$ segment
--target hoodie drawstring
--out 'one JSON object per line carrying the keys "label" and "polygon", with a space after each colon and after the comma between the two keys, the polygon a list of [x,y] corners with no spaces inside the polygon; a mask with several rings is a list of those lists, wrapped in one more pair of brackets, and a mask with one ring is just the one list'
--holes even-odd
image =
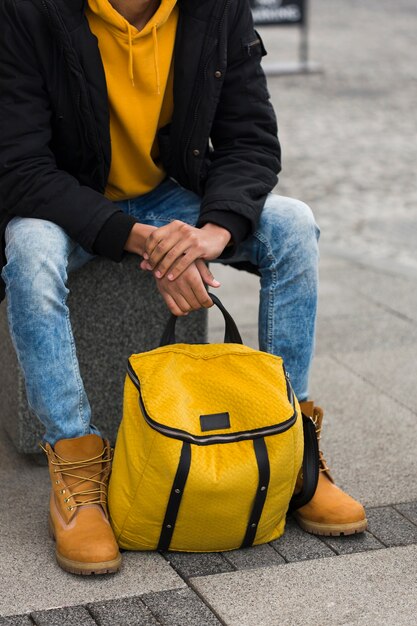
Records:
{"label": "hoodie drawstring", "polygon": [[159,62],[158,47],[157,28],[157,24],[154,24],[152,28],[152,33],[154,48],[154,62],[156,78],[157,92],[158,96],[160,93],[160,83]]}
{"label": "hoodie drawstring", "polygon": [[128,66],[129,77],[133,87],[134,85],[133,61],[133,53],[132,34],[131,27],[130,23],[126,21],[128,34],[129,52],[129,68]]}
{"label": "hoodie drawstring", "polygon": [[[160,87],[159,57],[158,43],[157,30],[157,24],[154,24],[152,28],[152,33],[154,52],[154,64],[156,80],[157,94],[161,94]],[[134,80],[133,53],[132,30],[130,23],[126,21],[127,27],[128,38],[129,52],[129,63],[128,67],[129,77],[133,86],[135,85]]]}

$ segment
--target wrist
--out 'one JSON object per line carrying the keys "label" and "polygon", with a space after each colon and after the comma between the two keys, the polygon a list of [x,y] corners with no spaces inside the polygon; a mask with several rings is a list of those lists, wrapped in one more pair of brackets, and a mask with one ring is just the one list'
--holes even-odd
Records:
{"label": "wrist", "polygon": [[211,234],[213,234],[217,239],[221,240],[224,246],[225,247],[231,243],[232,237],[230,231],[223,227],[213,223],[208,222],[201,228]]}
{"label": "wrist", "polygon": [[145,243],[149,235],[156,227],[151,226],[146,224],[136,223],[132,228],[124,248],[126,251],[142,256],[145,250]]}

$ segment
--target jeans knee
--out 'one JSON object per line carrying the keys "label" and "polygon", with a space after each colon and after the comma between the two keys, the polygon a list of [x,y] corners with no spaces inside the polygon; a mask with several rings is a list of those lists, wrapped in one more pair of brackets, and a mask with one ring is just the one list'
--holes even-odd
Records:
{"label": "jeans knee", "polygon": [[294,200],[294,221],[299,229],[308,234],[312,234],[317,241],[320,235],[320,230],[317,224],[312,210],[309,205],[303,202],[298,200]]}
{"label": "jeans knee", "polygon": [[312,210],[308,205],[301,201],[272,194],[270,193],[261,216],[260,228],[269,240],[272,246],[282,249],[287,246],[291,249],[300,245],[306,248],[311,247],[316,248],[320,233],[319,227],[316,223]]}
{"label": "jeans knee", "polygon": [[47,287],[54,283],[64,285],[67,275],[66,270],[68,255],[68,246],[65,238],[69,239],[61,228],[51,222],[29,218],[13,218],[7,226],[5,235],[6,245],[5,251],[6,259],[6,264],[3,269],[2,275],[8,291],[31,292],[41,297],[46,293]]}

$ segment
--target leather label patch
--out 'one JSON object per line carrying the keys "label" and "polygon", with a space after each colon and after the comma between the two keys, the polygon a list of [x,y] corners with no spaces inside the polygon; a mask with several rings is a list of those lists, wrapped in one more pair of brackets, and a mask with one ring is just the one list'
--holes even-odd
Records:
{"label": "leather label patch", "polygon": [[201,415],[200,418],[201,430],[204,432],[221,429],[230,429],[230,417],[228,411],[223,413]]}

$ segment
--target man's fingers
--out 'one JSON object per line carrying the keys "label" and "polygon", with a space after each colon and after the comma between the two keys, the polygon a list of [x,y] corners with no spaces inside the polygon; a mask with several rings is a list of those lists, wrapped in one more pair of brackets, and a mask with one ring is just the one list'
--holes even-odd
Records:
{"label": "man's fingers", "polygon": [[[187,250],[188,243],[184,241],[180,241],[169,250],[158,264],[154,267],[155,271],[155,275],[159,278],[161,278],[169,273],[171,275],[172,271],[183,258]],[[192,263],[188,263],[187,268],[190,264]],[[180,275],[177,273],[176,277]]]}
{"label": "man's fingers", "polygon": [[166,252],[181,239],[184,237],[191,227],[187,224],[178,220],[174,220],[168,224],[157,229],[150,234],[145,243],[145,247],[144,256],[145,260],[149,260],[154,267],[163,257]]}
{"label": "man's fingers", "polygon": [[140,264],[140,268],[143,270],[150,271],[152,270],[152,266],[150,265],[148,261],[144,260],[142,260]]}
{"label": "man's fingers", "polygon": [[182,311],[172,296],[166,292],[163,292],[162,294],[166,304],[170,312],[177,316],[183,316],[187,314]]}
{"label": "man's fingers", "polygon": [[195,267],[195,274],[194,271],[190,277],[189,284],[199,304],[198,308],[202,307],[207,308],[212,307],[213,303],[206,289],[199,271]]}
{"label": "man's fingers", "polygon": [[160,279],[167,275],[171,281],[176,280],[197,258],[201,258],[206,254],[206,249],[202,235],[202,231],[188,224],[178,221],[171,223],[172,229],[168,232],[167,227],[163,227],[152,233],[149,237],[146,243],[146,254],[144,257],[153,267],[155,276]]}
{"label": "man's fingers", "polygon": [[193,310],[193,308],[186,293],[180,292],[182,293],[179,293],[171,294],[177,305],[181,310],[183,314],[187,314]]}
{"label": "man's fingers", "polygon": [[178,285],[173,286],[164,284],[159,288],[163,296],[166,294],[175,302],[176,308],[180,310],[182,315],[188,314],[191,311],[201,307],[192,290],[188,284],[181,285],[181,287]]}
{"label": "man's fingers", "polygon": [[176,225],[176,220],[166,225],[158,228],[151,233],[146,240],[145,245],[144,255],[143,256],[145,260],[149,259],[156,246],[166,237],[169,237],[170,233],[176,230],[175,223]]}
{"label": "man's fingers", "polygon": [[155,273],[158,278],[160,278],[167,274],[170,280],[174,280],[180,276],[200,255],[200,246],[194,244],[194,238],[192,234],[191,236],[179,241],[170,249],[168,251],[157,266],[155,266],[156,271]]}
{"label": "man's fingers", "polygon": [[206,264],[202,259],[196,259],[196,266],[204,282],[208,285],[217,288],[221,286],[221,283],[215,279],[212,273],[209,268]]}
{"label": "man's fingers", "polygon": [[202,308],[209,308],[213,306],[213,302],[211,299],[209,294],[205,288],[203,282],[198,288],[194,289],[194,292]]}
{"label": "man's fingers", "polygon": [[191,248],[187,250],[182,255],[180,259],[178,260],[171,266],[166,275],[168,279],[172,282],[176,280],[199,258],[200,254],[200,250],[196,247],[197,248]]}
{"label": "man's fingers", "polygon": [[[185,315],[193,310],[197,310],[203,307],[206,308],[213,306],[213,302],[210,297],[205,286],[202,276],[196,264],[194,264],[177,280],[173,282],[168,281],[166,277],[157,281],[157,285],[158,289],[164,298],[169,310],[176,315]],[[207,270],[205,263],[201,271]]]}
{"label": "man's fingers", "polygon": [[[159,270],[159,266],[163,261],[168,253],[179,244],[180,240],[178,231],[174,233],[169,235],[160,240],[149,255],[148,260],[154,270],[156,269]],[[161,272],[156,272],[157,277],[161,279],[162,275]]]}

